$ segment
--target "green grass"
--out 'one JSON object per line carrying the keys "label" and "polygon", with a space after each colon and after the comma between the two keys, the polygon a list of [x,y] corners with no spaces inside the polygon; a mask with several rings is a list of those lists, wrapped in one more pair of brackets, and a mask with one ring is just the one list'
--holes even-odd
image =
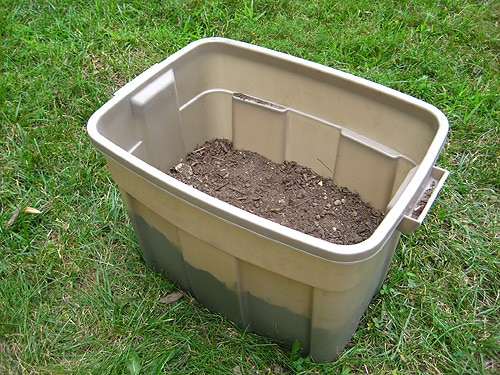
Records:
{"label": "green grass", "polygon": [[[303,0],[281,1],[147,1],[6,1],[0,8],[0,166],[0,374],[66,373],[127,374],[185,373],[240,374],[289,373],[491,374],[500,372],[500,274],[499,270],[500,108],[500,5],[494,1],[308,1]],[[382,291],[374,298],[349,345],[335,363],[314,365],[309,358],[300,359],[266,339],[244,331],[187,297],[167,306],[159,301],[177,287],[146,268],[118,192],[107,172],[103,158],[91,147],[85,129],[87,118],[127,81],[191,41],[208,36],[225,36],[279,50],[362,76],[410,94],[438,106],[450,119],[449,139],[438,162],[452,173],[422,228],[401,240]],[[42,214],[26,214],[24,207],[38,208]],[[6,225],[18,208],[20,214],[11,226]]]}

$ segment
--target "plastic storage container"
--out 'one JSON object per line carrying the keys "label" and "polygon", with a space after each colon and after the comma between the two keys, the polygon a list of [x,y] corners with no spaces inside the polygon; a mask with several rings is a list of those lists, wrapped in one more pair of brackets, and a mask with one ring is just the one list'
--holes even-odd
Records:
{"label": "plastic storage container", "polygon": [[[288,347],[297,339],[316,362],[334,360],[350,339],[368,304],[383,282],[401,233],[409,233],[420,225],[449,173],[437,167],[435,163],[448,131],[447,118],[433,106],[375,83],[321,65],[252,45],[220,38],[210,38],[195,42],[148,69],[121,89],[89,119],[88,131],[93,143],[106,157],[110,171],[121,192],[145,258],[150,266],[163,273],[193,295],[203,304],[250,330],[276,339]],[[188,152],[212,138],[225,138],[233,141],[235,147],[255,151],[277,162],[292,160],[311,168],[324,177],[333,175],[334,182],[359,193],[364,200],[385,212],[385,218],[370,238],[356,245],[337,245],[309,236],[259,217],[211,197],[164,174]],[[420,215],[412,219],[412,214],[423,193],[431,186],[433,191]]]}

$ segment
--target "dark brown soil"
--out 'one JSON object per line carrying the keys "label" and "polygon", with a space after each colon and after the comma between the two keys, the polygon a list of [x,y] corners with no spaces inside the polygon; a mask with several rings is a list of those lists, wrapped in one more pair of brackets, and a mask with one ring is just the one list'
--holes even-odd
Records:
{"label": "dark brown soil", "polygon": [[383,213],[362,201],[358,194],[349,191],[345,188],[336,186],[331,179],[319,176],[310,169],[288,161],[278,164],[254,152],[234,150],[230,141],[215,139],[206,143],[189,154],[168,172],[169,175],[205,193],[259,216],[312,236],[341,245],[360,243],[371,235],[383,219]]}
{"label": "dark brown soil", "polygon": [[427,204],[430,197],[435,187],[435,181],[433,181],[428,189],[425,190],[425,191],[417,203],[412,212],[412,218],[413,218],[417,219],[420,215]]}

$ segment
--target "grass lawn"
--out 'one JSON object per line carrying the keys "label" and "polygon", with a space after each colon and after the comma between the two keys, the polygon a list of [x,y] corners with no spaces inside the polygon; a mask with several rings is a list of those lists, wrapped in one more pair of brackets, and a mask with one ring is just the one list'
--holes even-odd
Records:
{"label": "grass lawn", "polygon": [[[494,374],[500,372],[500,171],[500,70],[500,2],[490,0],[404,1],[378,0],[309,1],[305,0],[233,1],[74,0],[4,0],[0,8],[0,210],[0,374],[159,374],[163,373],[204,374],[330,373],[335,374]],[[437,163],[452,173],[421,229],[401,239],[382,291],[374,297],[348,347],[335,363],[312,363],[310,358],[298,358],[268,339],[244,331],[187,297],[168,305],[160,301],[177,287],[146,268],[120,197],[102,158],[90,145],[85,122],[118,88],[152,65],[194,40],[210,36],[224,36],[279,50],[364,77],[412,95],[438,106],[450,120],[449,139]]]}

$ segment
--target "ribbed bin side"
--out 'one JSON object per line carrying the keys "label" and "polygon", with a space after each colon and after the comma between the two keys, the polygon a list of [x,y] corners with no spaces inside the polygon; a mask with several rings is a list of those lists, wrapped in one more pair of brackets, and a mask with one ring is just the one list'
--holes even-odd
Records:
{"label": "ribbed bin side", "polygon": [[[317,361],[334,360],[352,336],[364,311],[386,274],[389,263],[398,241],[399,232],[395,232],[374,256],[363,261],[345,264],[323,260],[288,247],[270,239],[258,237],[249,245],[245,244],[250,260],[240,256],[241,242],[225,242],[224,238],[213,241],[196,233],[197,222],[206,221],[205,213],[168,194],[117,164],[109,160],[112,172],[119,185],[145,259],[150,266],[193,294],[198,301],[213,310],[219,312],[245,329],[276,339],[283,345],[290,347],[296,339],[303,345],[303,354],[309,354]],[[216,218],[212,228],[214,233],[229,233],[234,225]],[[187,228],[180,228],[183,222],[188,224]],[[246,232],[241,227],[235,230]],[[294,259],[289,258],[290,251]]]}

